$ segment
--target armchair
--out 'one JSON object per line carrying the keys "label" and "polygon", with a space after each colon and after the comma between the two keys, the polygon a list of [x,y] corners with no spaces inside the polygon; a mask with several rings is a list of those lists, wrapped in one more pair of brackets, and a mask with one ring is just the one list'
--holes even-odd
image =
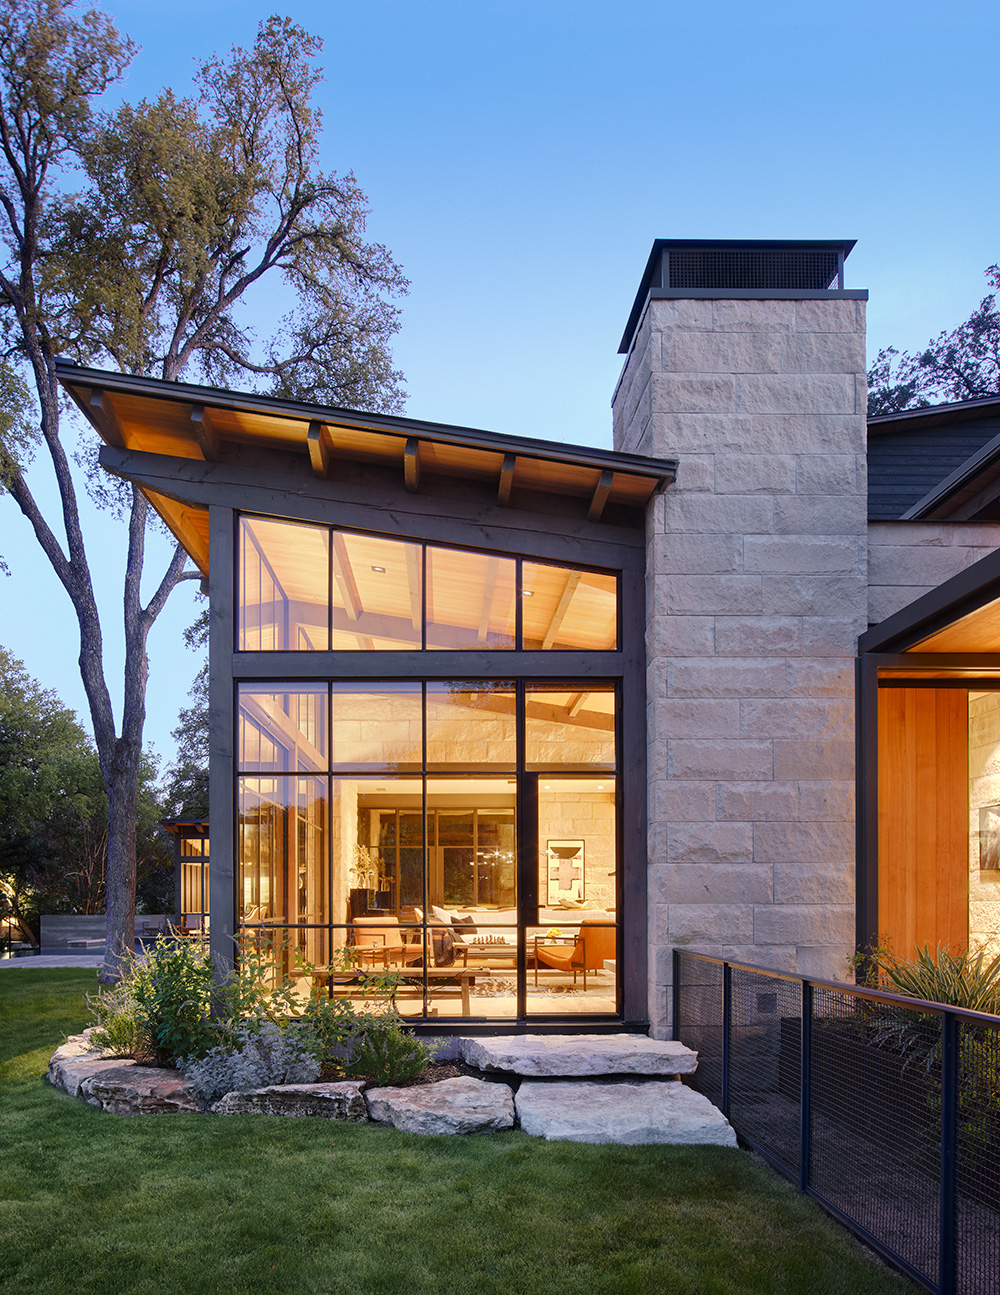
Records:
{"label": "armchair", "polygon": [[535,938],[535,985],[538,984],[539,965],[563,972],[572,972],[574,986],[579,972],[583,974],[583,990],[587,989],[587,972],[603,969],[604,961],[616,958],[616,936],[615,925],[608,923],[582,922],[572,945],[546,945],[542,936]]}

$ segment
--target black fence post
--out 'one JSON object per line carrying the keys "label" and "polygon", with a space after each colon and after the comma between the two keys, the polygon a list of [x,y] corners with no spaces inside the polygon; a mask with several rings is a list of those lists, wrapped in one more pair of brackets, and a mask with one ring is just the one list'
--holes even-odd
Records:
{"label": "black fence post", "polygon": [[813,1013],[813,986],[803,978],[800,982],[801,992],[800,1064],[800,1168],[799,1181],[800,1191],[805,1192],[809,1184],[811,1087],[811,1052]]}
{"label": "black fence post", "polygon": [[672,1036],[675,1041],[682,1041],[680,1035],[680,981],[681,955],[678,949],[674,948],[672,952],[672,968],[673,972],[672,989]]}
{"label": "black fence post", "polygon": [[731,1017],[731,969],[728,962],[723,961],[722,1040],[721,1110],[728,1120],[730,1112],[730,1049]]}
{"label": "black fence post", "polygon": [[955,1157],[958,1049],[956,1018],[946,1010],[942,1015],[941,1113],[941,1163],[939,1289],[942,1295],[954,1295],[956,1246]]}

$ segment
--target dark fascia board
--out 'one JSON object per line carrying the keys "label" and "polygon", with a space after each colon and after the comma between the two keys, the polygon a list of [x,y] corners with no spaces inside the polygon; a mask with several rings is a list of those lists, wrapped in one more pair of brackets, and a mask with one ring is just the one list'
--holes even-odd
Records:
{"label": "dark fascia board", "polygon": [[954,402],[900,411],[889,414],[870,416],[867,421],[869,434],[874,434],[912,430],[953,422],[975,421],[981,418],[1000,416],[1000,397],[992,396],[966,401]]}
{"label": "dark fascia board", "polygon": [[[978,485],[984,488],[997,475],[989,469],[995,469],[1000,461],[1000,433],[971,456],[901,516],[902,521],[928,520],[942,507],[957,496],[972,497]],[[981,483],[976,479],[989,474]],[[959,498],[955,506],[961,503]]]}
{"label": "dark fascia board", "polygon": [[179,834],[183,828],[196,828],[201,835],[207,832],[209,822],[208,818],[177,817],[159,820],[159,825],[173,834]]}
{"label": "dark fascia board", "polygon": [[858,640],[859,655],[868,652],[888,652],[902,650],[1000,596],[1000,550],[985,557],[863,633]]}
{"label": "dark fascia board", "polygon": [[835,251],[842,252],[845,258],[856,245],[856,240],[791,240],[655,239],[632,306],[619,348],[618,354],[627,354],[647,301],[651,299],[825,299],[833,297],[868,300],[867,290],[810,292],[689,290],[651,289],[652,280],[659,266],[662,253],[666,249],[707,248],[761,250],[774,250],[778,249]]}
{"label": "dark fascia board", "polygon": [[75,383],[111,391],[207,406],[236,407],[264,414],[307,421],[319,421],[447,443],[585,466],[658,478],[662,487],[676,477],[677,460],[657,458],[492,432],[459,426],[292,401],[258,394],[129,375],[78,366],[62,358],[55,359],[57,377],[65,384]]}

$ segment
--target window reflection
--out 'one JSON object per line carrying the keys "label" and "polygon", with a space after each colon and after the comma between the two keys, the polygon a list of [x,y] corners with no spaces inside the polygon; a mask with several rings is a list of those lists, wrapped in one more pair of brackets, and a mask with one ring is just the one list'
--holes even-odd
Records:
{"label": "window reflection", "polygon": [[515,600],[516,562],[491,555],[460,550],[427,547],[427,630],[426,645],[428,649],[513,649],[515,645]]}
{"label": "window reflection", "polygon": [[378,768],[388,770],[420,770],[422,761],[422,706],[420,683],[392,683],[365,685],[334,683],[332,704],[333,724],[333,764],[338,767]]}
{"label": "window reflection", "polygon": [[240,574],[238,596],[239,650],[327,650],[329,646],[328,619],[329,597],[329,531],[324,527],[260,518],[240,518]]}
{"label": "window reflection", "polygon": [[515,694],[511,685],[485,683],[480,685],[427,683],[427,767],[432,770],[460,766],[472,770],[499,768],[514,769],[516,760]]}
{"label": "window reflection", "polygon": [[585,688],[571,686],[527,685],[525,704],[526,767],[530,769],[583,769],[595,767],[613,769],[615,765],[615,692],[610,685]]}
{"label": "window reflection", "polygon": [[531,650],[570,649],[613,650],[617,644],[617,581],[615,576],[566,567],[524,562],[522,566],[522,588],[523,648]]}
{"label": "window reflection", "polygon": [[299,684],[294,690],[282,688],[263,690],[260,685],[244,685],[239,686],[238,766],[245,772],[321,771],[327,769],[327,685]]}
{"label": "window reflection", "polygon": [[420,545],[391,540],[372,535],[334,531],[332,537],[333,559],[333,649],[338,650],[395,650],[420,648],[422,636],[422,554]]}

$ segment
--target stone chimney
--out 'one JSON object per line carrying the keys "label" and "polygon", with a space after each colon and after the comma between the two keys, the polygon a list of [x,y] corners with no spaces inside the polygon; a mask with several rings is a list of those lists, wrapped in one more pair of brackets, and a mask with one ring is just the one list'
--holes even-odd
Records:
{"label": "stone chimney", "polygon": [[844,261],[853,242],[704,242],[656,240],[621,345],[628,358],[613,401],[615,449],[679,459],[676,482],[652,502],[647,523],[647,659],[648,663],[650,1016],[656,1034],[667,1027],[672,947],[680,946],[778,969],[841,978],[854,944],[854,663],[857,636],[867,627],[865,293],[843,288]]}

